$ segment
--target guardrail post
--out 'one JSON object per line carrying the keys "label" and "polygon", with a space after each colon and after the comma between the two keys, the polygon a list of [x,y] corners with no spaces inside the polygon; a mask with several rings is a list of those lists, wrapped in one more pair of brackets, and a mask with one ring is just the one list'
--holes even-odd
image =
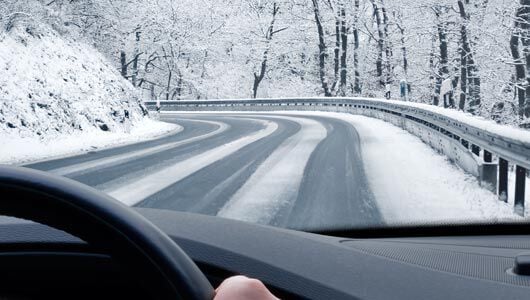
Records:
{"label": "guardrail post", "polygon": [[527,171],[524,167],[518,166],[516,166],[516,173],[515,190],[514,207],[514,211],[518,214],[522,216],[524,216],[525,198],[524,200],[525,193],[526,175]]}
{"label": "guardrail post", "polygon": [[497,187],[497,177],[498,177],[497,173],[498,165],[492,162],[492,153],[484,149],[483,153],[484,157],[483,158],[484,162],[480,166],[480,182],[482,186],[485,182],[485,187],[494,192],[496,191]]}
{"label": "guardrail post", "polygon": [[499,158],[499,173],[498,192],[499,198],[501,201],[508,202],[508,161],[500,157]]}
{"label": "guardrail post", "polygon": [[461,144],[467,149],[469,149],[469,142],[467,140],[461,139]]}
{"label": "guardrail post", "polygon": [[480,156],[480,147],[476,145],[472,144],[471,149],[472,153],[476,154],[474,155]]}
{"label": "guardrail post", "polygon": [[492,162],[492,153],[484,149],[483,153],[484,159],[485,162],[490,163]]}

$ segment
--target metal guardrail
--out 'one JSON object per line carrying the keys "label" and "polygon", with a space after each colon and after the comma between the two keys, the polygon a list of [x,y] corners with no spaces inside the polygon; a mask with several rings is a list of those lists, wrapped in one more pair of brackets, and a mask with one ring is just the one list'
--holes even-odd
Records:
{"label": "metal guardrail", "polygon": [[[473,124],[424,108],[404,102],[390,101],[362,98],[288,98],[284,99],[260,99],[214,100],[167,101],[160,101],[162,110],[181,111],[272,111],[297,110],[338,111],[364,115],[385,120],[403,128],[414,134],[444,154],[467,171],[476,176],[484,183],[497,192],[501,200],[507,201],[508,189],[508,163],[514,164],[516,173],[514,206],[517,213],[524,214],[525,184],[528,169],[530,169],[530,144],[493,130],[486,130],[478,127]],[[156,110],[156,101],[145,101],[146,106],[151,110]],[[476,163],[475,167],[470,164],[470,156]]]}

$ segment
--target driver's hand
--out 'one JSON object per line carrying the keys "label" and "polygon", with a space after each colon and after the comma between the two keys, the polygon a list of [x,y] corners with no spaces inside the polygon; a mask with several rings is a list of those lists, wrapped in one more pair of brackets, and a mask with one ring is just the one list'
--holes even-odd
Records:
{"label": "driver's hand", "polygon": [[243,276],[235,276],[227,279],[222,282],[220,286],[216,290],[216,294],[213,300],[279,300],[279,298],[275,297],[265,286],[262,282],[256,279],[251,279],[247,277]]}

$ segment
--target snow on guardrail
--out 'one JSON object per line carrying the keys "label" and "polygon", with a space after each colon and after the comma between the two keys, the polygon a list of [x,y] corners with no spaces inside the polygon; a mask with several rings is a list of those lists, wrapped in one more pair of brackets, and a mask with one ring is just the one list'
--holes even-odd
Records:
{"label": "snow on guardrail", "polygon": [[[340,101],[360,101],[373,102],[374,104],[381,103],[416,108],[438,114],[475,127],[479,129],[525,143],[530,147],[530,131],[512,126],[499,124],[493,121],[461,111],[421,103],[382,99],[378,98],[364,98],[360,97],[356,98],[340,97],[327,98],[317,97],[309,97],[305,98],[269,98],[247,99],[220,99],[198,100],[160,100],[161,105],[183,105],[187,106],[192,105],[210,104],[233,103],[281,103],[291,101],[304,102],[315,100],[322,102],[331,102],[340,103]],[[149,105],[155,105],[156,101],[144,101]]]}
{"label": "snow on guardrail", "polygon": [[[525,167],[530,169],[530,131],[510,126],[498,124],[492,121],[463,112],[420,103],[371,98],[343,98],[337,97],[333,98],[310,97],[306,98],[286,98],[264,99],[222,99],[200,100],[163,100],[159,103],[164,107],[181,107],[195,108],[192,110],[211,110],[216,107],[229,105],[231,109],[237,110],[234,106],[244,105],[249,106],[255,106],[275,104],[279,106],[293,104],[297,105],[309,104],[324,105],[322,104],[334,105],[347,104],[374,105],[397,109],[402,114],[414,114],[423,113],[422,120],[447,128],[451,128],[463,135],[468,136],[469,140],[486,148],[497,142],[496,152],[501,156],[511,156],[509,152],[519,152],[514,160]],[[146,101],[145,104],[149,107],[156,105],[156,101]]]}

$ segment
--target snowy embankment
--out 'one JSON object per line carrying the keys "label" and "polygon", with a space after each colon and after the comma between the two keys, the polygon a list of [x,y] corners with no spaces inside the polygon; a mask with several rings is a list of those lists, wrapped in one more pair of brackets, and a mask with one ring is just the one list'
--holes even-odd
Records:
{"label": "snowy embankment", "polygon": [[135,89],[125,80],[118,73],[105,58],[92,47],[66,38],[49,27],[24,16],[10,19],[0,30],[0,139],[2,143],[0,150],[0,163],[20,163],[55,156],[74,154],[119,144],[132,142],[155,137],[178,129],[178,126],[151,120],[147,117],[137,98]]}

